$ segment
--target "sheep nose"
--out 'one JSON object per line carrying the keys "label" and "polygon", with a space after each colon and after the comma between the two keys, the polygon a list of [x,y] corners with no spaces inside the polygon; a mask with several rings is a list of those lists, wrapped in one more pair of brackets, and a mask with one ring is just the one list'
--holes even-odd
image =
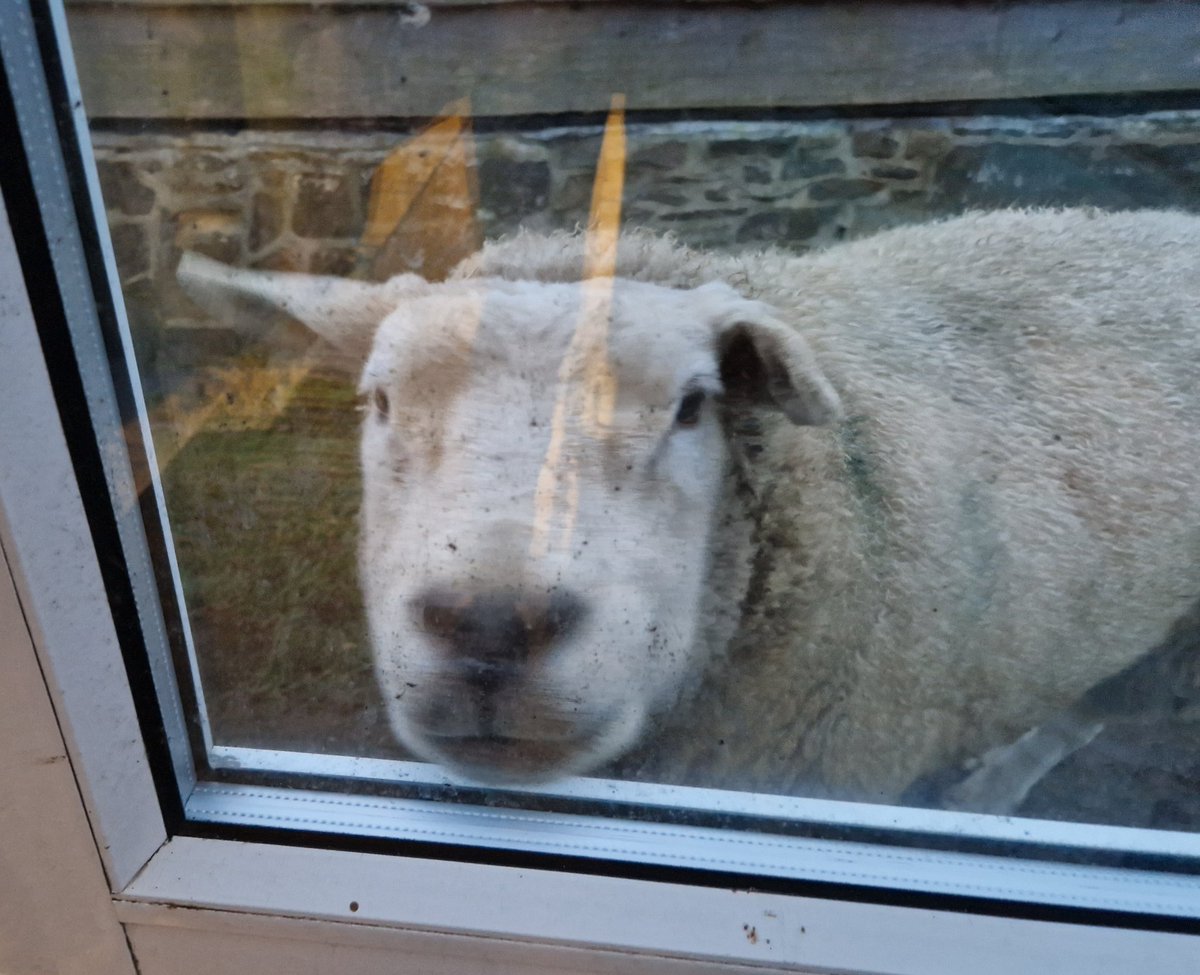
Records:
{"label": "sheep nose", "polygon": [[453,590],[434,589],[424,593],[418,600],[422,629],[461,659],[495,668],[510,669],[529,662],[544,654],[565,638],[578,626],[586,611],[583,601],[572,593],[556,589],[545,594],[507,591],[490,591],[468,594]]}

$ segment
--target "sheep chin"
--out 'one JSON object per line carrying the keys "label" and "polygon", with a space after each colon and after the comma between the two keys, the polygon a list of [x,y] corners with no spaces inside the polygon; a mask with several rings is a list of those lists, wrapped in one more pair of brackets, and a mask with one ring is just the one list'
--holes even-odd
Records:
{"label": "sheep chin", "polygon": [[482,786],[508,788],[540,786],[594,770],[624,752],[640,735],[644,722],[643,715],[626,708],[570,738],[520,738],[494,734],[480,735],[436,735],[410,732],[401,737],[411,749],[425,759],[441,766],[452,774]]}
{"label": "sheep chin", "polygon": [[438,763],[452,773],[480,785],[498,787],[528,786],[545,784],[568,776],[580,764],[581,750],[586,754],[587,743],[574,743],[506,738],[501,736],[481,736],[437,740],[429,746]]}

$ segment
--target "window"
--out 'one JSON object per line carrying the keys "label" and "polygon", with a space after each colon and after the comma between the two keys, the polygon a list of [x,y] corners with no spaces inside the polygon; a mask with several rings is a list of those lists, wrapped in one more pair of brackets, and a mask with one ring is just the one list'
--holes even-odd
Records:
{"label": "window", "polygon": [[[4,427],[5,551],[50,674],[119,911],[144,971],[216,952],[299,952],[297,918],[316,919],[313,951],[462,951],[503,941],[502,960],[598,970],[605,951],[734,965],[776,963],[868,971],[936,971],[951,940],[982,950],[1024,932],[1020,969],[1089,938],[1105,962],[1153,950],[1165,968],[1197,952],[1196,579],[1194,281],[1200,118],[1191,63],[1200,17],[1169,3],[1084,13],[1063,5],[566,4],[139,2],[26,4],[0,30],[16,140],[6,149],[4,201],[37,326],[14,332],[8,396],[42,405]],[[224,909],[278,918],[242,927],[213,917]],[[197,910],[181,934],[161,904]]]}

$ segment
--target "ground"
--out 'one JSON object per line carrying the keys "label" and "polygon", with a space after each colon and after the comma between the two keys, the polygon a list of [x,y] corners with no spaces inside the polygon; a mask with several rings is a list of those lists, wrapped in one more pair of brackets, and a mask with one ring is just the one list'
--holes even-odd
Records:
{"label": "ground", "polygon": [[357,416],[352,388],[345,380],[323,376],[303,381],[287,409],[264,430],[206,430],[190,440],[167,467],[164,484],[214,740],[219,744],[394,757],[400,754],[388,731],[373,677],[355,567],[356,516],[359,490],[356,443]]}

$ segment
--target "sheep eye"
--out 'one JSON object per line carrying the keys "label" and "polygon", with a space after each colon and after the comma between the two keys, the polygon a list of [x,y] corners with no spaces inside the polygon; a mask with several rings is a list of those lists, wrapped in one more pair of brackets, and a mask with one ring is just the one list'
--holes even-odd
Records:
{"label": "sheep eye", "polygon": [[377,417],[381,419],[386,419],[389,413],[390,405],[387,394],[381,389],[375,389],[372,395],[372,403]]}
{"label": "sheep eye", "polygon": [[695,390],[686,394],[681,401],[675,419],[676,425],[684,427],[694,427],[699,421],[702,407],[706,394],[700,390]]}

